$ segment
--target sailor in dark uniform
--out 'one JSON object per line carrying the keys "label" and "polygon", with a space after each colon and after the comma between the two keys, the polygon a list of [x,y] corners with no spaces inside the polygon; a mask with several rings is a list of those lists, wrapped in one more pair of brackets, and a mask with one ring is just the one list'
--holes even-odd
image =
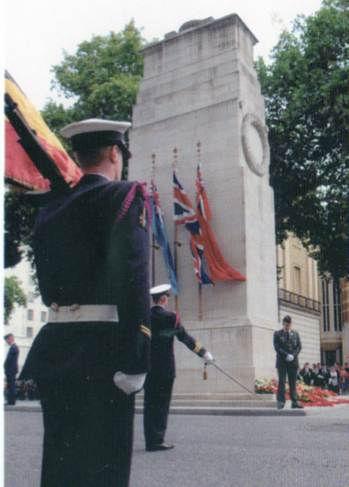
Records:
{"label": "sailor in dark uniform", "polygon": [[301,350],[301,342],[300,337],[297,331],[291,329],[292,319],[288,315],[283,318],[283,329],[279,330],[274,333],[274,347],[277,354],[276,363],[276,367],[278,371],[278,380],[277,403],[278,409],[282,409],[285,404],[285,389],[286,373],[288,378],[292,408],[304,408],[300,403],[299,404],[296,390],[297,372],[299,367],[298,356]]}
{"label": "sailor in dark uniform", "polygon": [[168,283],[154,287],[150,291],[154,304],[151,310],[151,326],[152,330],[151,351],[151,369],[147,376],[144,388],[144,432],[147,451],[169,450],[175,446],[164,443],[171,397],[175,374],[174,337],[183,343],[192,351],[198,355],[207,363],[213,363],[213,357],[201,344],[188,334],[175,313],[166,310],[169,299],[169,292],[171,287]]}
{"label": "sailor in dark uniform", "polygon": [[6,378],[6,387],[7,405],[15,405],[16,401],[16,376],[18,372],[18,361],[19,351],[18,347],[15,342],[14,335],[11,333],[4,335],[5,340],[10,347],[7,354],[4,365],[4,369]]}
{"label": "sailor in dark uniform", "polygon": [[134,406],[134,393],[142,388],[149,365],[150,339],[150,322],[148,258],[147,197],[141,184],[120,181],[124,157],[129,155],[122,135],[131,124],[91,119],[69,125],[62,132],[64,136],[71,138],[73,149],[82,168],[83,176],[79,183],[67,193],[54,197],[39,214],[34,235],[34,249],[38,280],[43,301],[49,308],[49,322],[43,327],[33,343],[20,378],[33,379],[38,383],[44,419],[44,440],[41,487],[127,487],[129,483],[133,430]]}

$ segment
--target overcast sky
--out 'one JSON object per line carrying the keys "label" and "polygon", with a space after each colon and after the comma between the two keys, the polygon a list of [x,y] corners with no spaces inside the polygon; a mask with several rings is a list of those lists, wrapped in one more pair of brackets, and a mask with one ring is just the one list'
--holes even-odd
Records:
{"label": "overcast sky", "polygon": [[5,57],[5,66],[37,108],[42,108],[49,97],[57,99],[57,94],[50,89],[52,75],[50,71],[51,66],[60,63],[63,58],[63,50],[73,54],[79,43],[90,38],[95,34],[104,35],[112,31],[120,31],[130,19],[134,19],[137,27],[143,29],[143,37],[148,40],[155,38],[162,39],[165,33],[178,29],[184,22],[194,19],[201,19],[211,16],[217,19],[228,14],[237,13],[260,41],[255,48],[255,56],[261,55],[265,58],[275,44],[282,29],[290,26],[291,21],[299,14],[309,15],[319,9],[322,0],[170,0],[126,0],[122,2],[110,0],[25,0],[18,2],[11,0],[5,0],[5,26],[6,32]]}

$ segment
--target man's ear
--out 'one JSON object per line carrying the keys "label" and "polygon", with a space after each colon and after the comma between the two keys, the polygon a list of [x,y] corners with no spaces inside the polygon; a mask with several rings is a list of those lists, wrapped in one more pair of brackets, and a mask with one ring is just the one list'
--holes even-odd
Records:
{"label": "man's ear", "polygon": [[112,163],[114,163],[118,162],[120,157],[118,147],[115,145],[108,148],[108,153],[109,159],[110,159]]}

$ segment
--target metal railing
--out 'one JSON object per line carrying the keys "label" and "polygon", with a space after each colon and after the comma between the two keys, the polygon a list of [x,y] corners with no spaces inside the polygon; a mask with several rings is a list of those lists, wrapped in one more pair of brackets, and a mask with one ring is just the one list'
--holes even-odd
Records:
{"label": "metal railing", "polygon": [[279,300],[288,303],[295,305],[299,307],[313,311],[319,313],[321,308],[320,307],[320,302],[306,297],[280,288],[278,290],[278,296]]}

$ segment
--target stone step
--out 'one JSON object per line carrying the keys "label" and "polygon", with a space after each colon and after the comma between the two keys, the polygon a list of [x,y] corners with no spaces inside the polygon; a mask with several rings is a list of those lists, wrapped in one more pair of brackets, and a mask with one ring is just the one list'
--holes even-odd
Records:
{"label": "stone step", "polygon": [[[237,393],[185,393],[181,394],[175,393],[172,396],[172,400],[211,400],[215,401],[226,400],[245,400],[270,401],[275,401],[275,395],[271,394],[259,394]],[[140,400],[143,400],[143,393],[140,393],[135,397]]]}
{"label": "stone step", "polygon": [[[211,394],[173,394],[170,406],[182,408],[186,407],[205,408],[203,407],[212,408],[276,408],[276,403],[275,396],[271,394],[258,395],[258,394],[253,395],[245,394],[224,394],[215,393]],[[141,407],[143,403],[143,394],[138,394],[136,397],[136,405]]]}
{"label": "stone step", "polygon": [[[276,408],[276,401],[269,401],[261,400],[263,401],[253,400],[197,400],[173,399],[170,404],[174,407],[214,407],[222,407],[229,408],[233,407],[246,408]],[[142,399],[136,400],[136,405],[142,407]]]}
{"label": "stone step", "polygon": [[[170,409],[170,414],[195,415],[239,416],[305,416],[305,410],[293,410],[288,407],[282,410],[277,410],[275,394],[257,394],[233,393],[229,394],[222,393],[205,394],[173,394]],[[136,412],[140,414],[143,412],[143,394],[136,395]]]}
{"label": "stone step", "polygon": [[[307,412],[303,409],[288,409],[278,410],[274,407],[270,408],[271,407],[203,407],[191,406],[181,407],[171,406],[170,410],[170,414],[185,415],[204,415],[227,416],[305,416]],[[142,407],[136,405],[136,414],[142,414]]]}
{"label": "stone step", "polygon": [[[306,410],[290,409],[288,404],[285,409],[281,410],[276,409],[274,401],[262,401],[262,404],[258,402],[259,406],[242,406],[241,403],[247,401],[241,401],[239,406],[213,406],[208,403],[208,400],[204,406],[195,404],[194,402],[190,405],[180,405],[175,401],[171,403],[170,414],[191,415],[205,415],[228,416],[303,416],[306,414]],[[39,401],[17,401],[16,406],[5,406],[5,411],[12,412],[41,412],[41,407]],[[136,414],[142,414],[143,410],[142,404],[140,400],[137,400],[136,405]]]}

